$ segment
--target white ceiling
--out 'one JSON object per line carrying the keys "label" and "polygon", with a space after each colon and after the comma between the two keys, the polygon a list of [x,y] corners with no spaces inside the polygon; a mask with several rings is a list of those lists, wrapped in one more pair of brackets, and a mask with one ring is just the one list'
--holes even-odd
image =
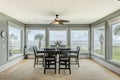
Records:
{"label": "white ceiling", "polygon": [[60,15],[59,18],[61,19],[65,19],[70,21],[70,24],[89,24],[94,22],[101,18],[106,16],[106,15],[110,14],[119,9],[120,9],[120,1],[114,0],[0,0],[0,12],[1,12],[20,21],[27,24],[48,24],[52,21],[46,21],[49,20],[53,20],[55,18],[55,14],[59,14]]}

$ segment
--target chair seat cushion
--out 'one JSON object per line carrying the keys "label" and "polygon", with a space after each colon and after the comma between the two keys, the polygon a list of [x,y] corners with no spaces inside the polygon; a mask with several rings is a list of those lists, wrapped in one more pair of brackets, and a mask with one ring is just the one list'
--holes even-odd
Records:
{"label": "chair seat cushion", "polygon": [[39,54],[41,55],[37,54],[36,57],[43,57],[45,55],[43,55]]}
{"label": "chair seat cushion", "polygon": [[65,60],[63,61],[68,60],[71,58],[58,58],[61,60]]}
{"label": "chair seat cushion", "polygon": [[45,58],[45,60],[55,60],[55,58]]}

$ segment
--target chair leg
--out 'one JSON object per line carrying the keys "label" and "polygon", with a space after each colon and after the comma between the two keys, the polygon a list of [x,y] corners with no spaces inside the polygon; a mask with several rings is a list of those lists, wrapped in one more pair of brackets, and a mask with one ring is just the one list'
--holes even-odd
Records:
{"label": "chair leg", "polygon": [[56,60],[55,62],[55,75],[56,73]]}
{"label": "chair leg", "polygon": [[39,61],[37,57],[37,63],[38,65],[38,61]]}
{"label": "chair leg", "polygon": [[44,67],[44,75],[46,73],[46,69]]}
{"label": "chair leg", "polygon": [[34,59],[34,63],[33,67],[35,67],[36,62],[36,58]]}
{"label": "chair leg", "polygon": [[44,58],[42,58],[42,64],[44,68]]}
{"label": "chair leg", "polygon": [[79,62],[79,57],[77,60],[78,67],[80,67]]}
{"label": "chair leg", "polygon": [[44,75],[46,72],[47,62],[43,63],[45,64],[44,67]]}
{"label": "chair leg", "polygon": [[71,68],[70,61],[68,67],[69,65],[69,72],[71,75]]}
{"label": "chair leg", "polygon": [[60,73],[60,61],[59,63],[59,75]]}
{"label": "chair leg", "polygon": [[69,73],[71,74],[71,69],[69,69]]}
{"label": "chair leg", "polygon": [[67,69],[67,62],[65,62],[65,66]]}

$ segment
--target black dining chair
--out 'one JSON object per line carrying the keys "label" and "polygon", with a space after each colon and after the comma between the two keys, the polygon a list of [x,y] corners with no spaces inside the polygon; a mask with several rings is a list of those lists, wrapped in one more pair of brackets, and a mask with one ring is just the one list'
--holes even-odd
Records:
{"label": "black dining chair", "polygon": [[56,75],[56,66],[57,56],[55,50],[49,49],[45,49],[44,52],[44,63],[45,61],[44,66],[44,74],[45,74],[47,69],[54,69]]}
{"label": "black dining chair", "polygon": [[[71,62],[74,64],[75,64],[79,65],[77,66],[80,67],[79,62],[79,56],[80,50],[80,46],[77,46],[77,49],[71,53],[70,58],[71,58]],[[74,58],[74,62],[73,60]]]}
{"label": "black dining chair", "polygon": [[[44,56],[44,54],[37,54],[37,47],[35,46],[33,47],[34,55],[34,63],[33,67],[35,67],[36,64],[42,64],[44,66],[43,62],[44,58],[43,60]],[[41,57],[42,61],[40,59]]]}
{"label": "black dining chair", "polygon": [[61,53],[59,53],[59,75],[60,73],[61,68],[62,69],[66,69],[70,71],[69,72],[71,75],[71,70],[70,57],[70,51],[68,50],[63,50],[62,48]]}

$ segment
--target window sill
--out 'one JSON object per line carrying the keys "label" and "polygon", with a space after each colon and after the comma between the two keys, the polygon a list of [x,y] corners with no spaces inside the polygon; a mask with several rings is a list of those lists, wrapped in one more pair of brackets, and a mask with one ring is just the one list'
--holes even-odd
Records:
{"label": "window sill", "polygon": [[23,55],[21,54],[14,54],[13,56],[9,57],[8,56],[8,60],[11,60],[19,57]]}
{"label": "window sill", "polygon": [[116,60],[110,59],[112,60],[108,60],[108,62],[110,62],[112,64],[120,67],[120,62]]}
{"label": "window sill", "polygon": [[92,57],[93,56],[102,60],[106,62],[119,68],[120,66],[120,62],[116,60],[111,60],[113,59],[109,60],[105,60],[105,58],[104,57],[99,55],[95,53],[92,53]]}
{"label": "window sill", "polygon": [[92,53],[92,55],[101,59],[105,60],[104,56],[100,55],[96,53]]}

